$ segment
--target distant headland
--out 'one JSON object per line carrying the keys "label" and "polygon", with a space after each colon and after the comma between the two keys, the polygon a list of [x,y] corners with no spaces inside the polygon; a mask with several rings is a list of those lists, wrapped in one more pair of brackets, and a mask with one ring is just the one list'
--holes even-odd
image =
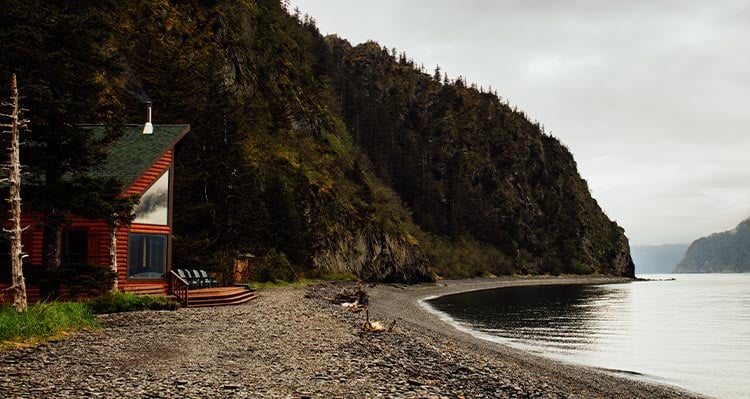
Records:
{"label": "distant headland", "polygon": [[739,223],[733,230],[713,234],[695,240],[689,247],[682,261],[674,267],[673,273],[729,273],[750,272],[750,218]]}

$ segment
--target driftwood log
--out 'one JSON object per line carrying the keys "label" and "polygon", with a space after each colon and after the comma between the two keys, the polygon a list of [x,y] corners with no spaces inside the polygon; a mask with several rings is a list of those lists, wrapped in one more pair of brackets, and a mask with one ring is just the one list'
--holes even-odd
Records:
{"label": "driftwood log", "polygon": [[332,303],[340,305],[354,312],[359,312],[365,309],[369,302],[369,297],[366,291],[363,290],[361,283],[357,283],[354,289],[343,288],[333,296],[324,294],[314,294],[308,293],[307,297],[316,297]]}
{"label": "driftwood log", "polygon": [[344,288],[330,301],[338,304],[351,303],[355,303],[361,306],[367,306],[369,302],[369,296],[366,291],[363,290],[360,282],[358,282],[355,287],[355,289],[351,291]]}
{"label": "driftwood log", "polygon": [[394,326],[397,320],[393,320],[386,325],[378,321],[371,321],[368,307],[369,301],[369,296],[367,292],[363,290],[361,282],[358,282],[353,289],[341,288],[335,295],[331,295],[326,287],[312,287],[305,296],[307,298],[321,299],[341,306],[348,309],[353,312],[365,312],[365,321],[363,325],[363,330],[367,332],[395,332]]}
{"label": "driftwood log", "polygon": [[363,326],[363,330],[370,332],[382,332],[386,331],[389,332],[393,332],[396,321],[395,319],[390,322],[386,327],[381,322],[377,321],[370,321],[370,314],[369,309],[365,309],[366,316],[366,320]]}

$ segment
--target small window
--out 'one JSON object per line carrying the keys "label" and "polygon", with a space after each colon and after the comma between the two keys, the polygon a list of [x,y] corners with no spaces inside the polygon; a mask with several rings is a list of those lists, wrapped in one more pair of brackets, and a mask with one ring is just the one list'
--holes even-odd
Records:
{"label": "small window", "polygon": [[166,271],[167,245],[167,235],[141,234],[131,233],[129,239],[128,262],[128,274],[129,278],[138,279],[144,279],[163,278]]}
{"label": "small window", "polygon": [[62,257],[63,263],[87,263],[87,253],[88,235],[85,230],[69,230],[64,232]]}
{"label": "small window", "polygon": [[169,169],[141,196],[139,204],[134,209],[135,216],[134,223],[161,225],[168,225],[169,187]]}

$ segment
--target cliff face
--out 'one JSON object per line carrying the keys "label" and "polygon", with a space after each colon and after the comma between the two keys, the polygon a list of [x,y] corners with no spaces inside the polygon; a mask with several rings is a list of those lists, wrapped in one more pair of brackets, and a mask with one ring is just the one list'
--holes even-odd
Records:
{"label": "cliff face", "polygon": [[735,229],[701,238],[693,242],[688,248],[684,258],[674,269],[674,273],[711,273],[734,272],[750,272],[750,218],[740,223]]}
{"label": "cliff face", "polygon": [[[330,36],[326,42],[328,49],[325,66],[340,99],[341,114],[357,145],[368,155],[376,175],[394,188],[412,213],[417,226],[430,233],[455,240],[475,240],[499,250],[501,259],[495,259],[495,270],[502,271],[538,273],[599,273],[633,276],[633,268],[626,239],[621,228],[607,218],[589,192],[587,184],[579,175],[572,155],[557,139],[546,134],[539,125],[529,121],[524,114],[503,103],[497,95],[481,91],[460,80],[449,81],[437,71],[431,76],[419,71],[403,56],[398,58],[372,41],[353,47],[343,40]],[[439,269],[441,259],[433,258]]]}
{"label": "cliff face", "polygon": [[429,266],[429,262],[416,242],[408,237],[394,235],[372,227],[345,232],[342,236],[329,239],[316,254],[313,259],[315,267],[341,274],[354,274],[367,281],[397,282],[412,281],[428,281],[433,279]]}
{"label": "cliff face", "polygon": [[[59,9],[60,13],[91,13],[91,19],[103,18],[120,29],[96,51],[112,55],[96,75],[108,96],[128,111],[112,116],[129,122],[143,120],[140,99],[147,95],[154,104],[154,123],[191,123],[191,132],[177,148],[174,199],[174,264],[196,264],[229,274],[234,257],[248,253],[295,269],[293,274],[352,273],[367,279],[390,281],[423,281],[434,276],[461,277],[516,273],[596,273],[633,276],[633,267],[624,231],[603,213],[578,173],[574,159],[565,146],[494,93],[483,92],[461,80],[423,72],[403,56],[396,56],[373,42],[352,47],[346,40],[321,36],[312,19],[290,14],[275,0],[223,2],[142,0],[107,4],[105,9]],[[18,48],[35,48],[29,37],[15,35]],[[13,14],[33,13],[33,8],[13,3]]]}

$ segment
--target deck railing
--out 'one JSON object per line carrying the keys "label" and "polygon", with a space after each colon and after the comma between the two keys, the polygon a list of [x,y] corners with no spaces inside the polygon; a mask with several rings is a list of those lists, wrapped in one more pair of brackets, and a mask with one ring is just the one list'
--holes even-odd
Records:
{"label": "deck railing", "polygon": [[170,282],[169,289],[170,293],[178,298],[183,305],[183,306],[188,307],[189,303],[188,302],[189,298],[188,295],[189,283],[172,270],[170,270]]}

